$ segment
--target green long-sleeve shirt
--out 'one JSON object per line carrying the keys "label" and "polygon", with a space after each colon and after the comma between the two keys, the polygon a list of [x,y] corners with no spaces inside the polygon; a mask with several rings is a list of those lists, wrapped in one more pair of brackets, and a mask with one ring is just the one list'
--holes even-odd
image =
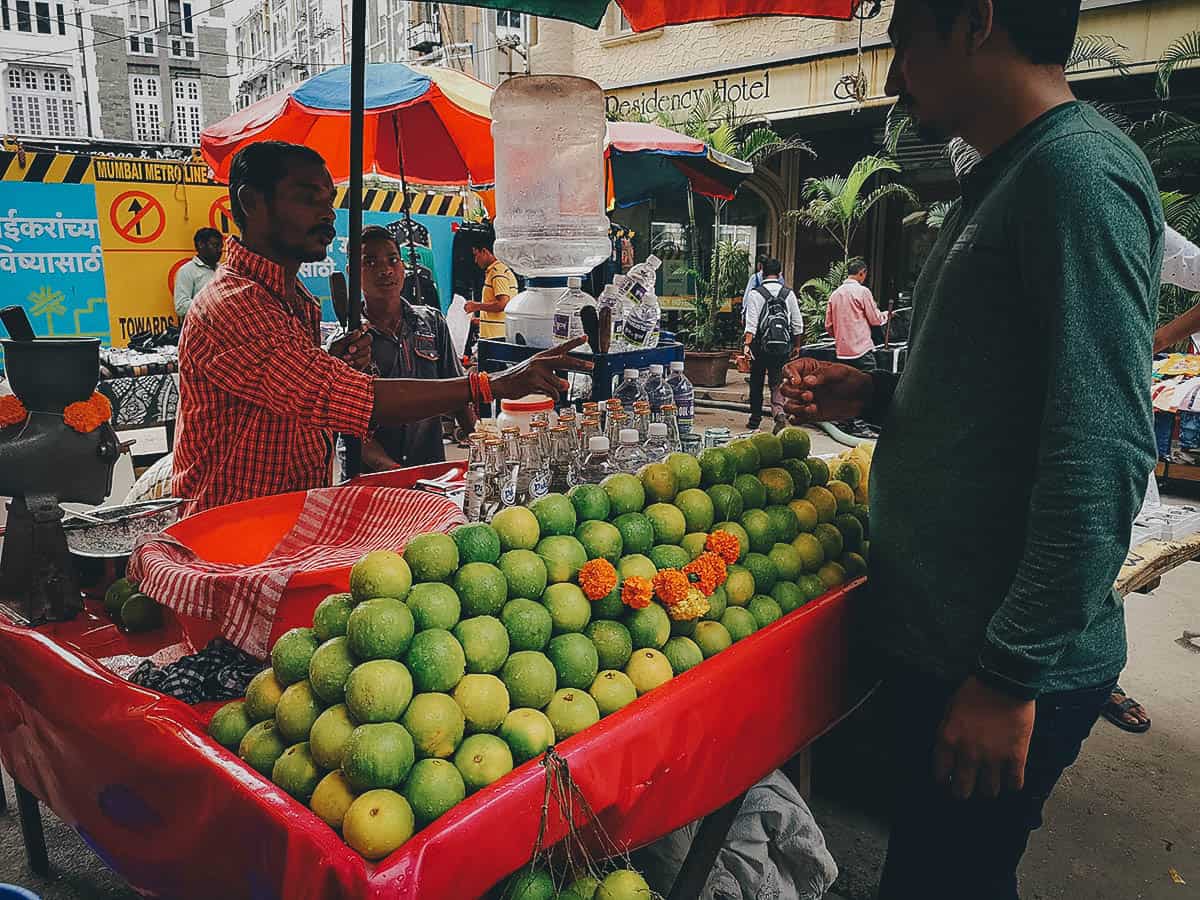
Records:
{"label": "green long-sleeve shirt", "polygon": [[971,170],[916,285],[909,357],[900,379],[875,373],[875,409],[885,423],[872,467],[869,632],[886,655],[955,681],[972,673],[1019,697],[1092,686],[1119,675],[1126,653],[1122,604],[1113,588],[1154,461],[1150,392],[1152,339],[1162,252],[1163,219],[1157,188],[1147,161],[1132,142],[1084,103],[1067,103],[1045,114]]}

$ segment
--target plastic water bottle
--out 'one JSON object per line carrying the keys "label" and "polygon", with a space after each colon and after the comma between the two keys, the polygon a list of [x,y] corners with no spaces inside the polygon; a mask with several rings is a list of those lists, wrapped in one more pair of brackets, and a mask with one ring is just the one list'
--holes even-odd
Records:
{"label": "plastic water bottle", "polygon": [[556,303],[553,322],[554,338],[556,342],[561,342],[585,335],[579,311],[585,306],[594,303],[593,299],[581,289],[582,279],[576,276],[572,276],[567,279],[568,286]]}
{"label": "plastic water bottle", "polygon": [[610,337],[610,352],[619,352],[623,350],[623,322],[627,304],[625,297],[628,289],[629,279],[624,275],[616,275],[612,283],[604,287],[597,301],[597,313],[606,308],[611,309],[612,329]]}
{"label": "plastic water bottle", "polygon": [[643,299],[644,295],[655,293],[657,272],[661,265],[661,261],[656,255],[650,254],[645,261],[634,266],[626,273],[628,284],[626,288],[626,294],[632,302],[636,303]]}
{"label": "plastic water bottle", "polygon": [[651,349],[658,346],[660,330],[661,309],[655,294],[652,289],[642,294],[639,300],[625,315],[623,325],[623,339],[624,349],[631,350]]}
{"label": "plastic water bottle", "polygon": [[690,433],[693,427],[695,403],[695,392],[694,387],[684,372],[684,361],[675,361],[670,364],[671,372],[667,382],[673,393],[679,432],[683,434]]}
{"label": "plastic water bottle", "polygon": [[602,435],[597,435],[590,438],[587,455],[578,469],[573,472],[574,483],[598,483],[608,476],[617,472],[610,457],[608,438]]}
{"label": "plastic water bottle", "polygon": [[648,427],[649,435],[643,450],[647,462],[662,462],[674,449],[669,442],[669,429],[667,424],[662,422],[653,422]]}
{"label": "plastic water bottle", "polygon": [[613,465],[617,471],[631,474],[635,473],[648,461],[639,444],[640,440],[637,430],[632,428],[625,428],[620,431],[620,445],[613,454]]}
{"label": "plastic water bottle", "polygon": [[648,397],[645,390],[640,383],[638,369],[624,369],[623,378],[613,395],[615,399],[619,400],[623,409],[626,414],[632,414],[634,410],[634,404],[638,402],[647,401]]}
{"label": "plastic water bottle", "polygon": [[667,383],[663,376],[663,366],[655,364],[649,367],[649,372],[644,384],[645,389],[655,420],[659,420],[660,412],[662,407],[675,402],[673,390]]}

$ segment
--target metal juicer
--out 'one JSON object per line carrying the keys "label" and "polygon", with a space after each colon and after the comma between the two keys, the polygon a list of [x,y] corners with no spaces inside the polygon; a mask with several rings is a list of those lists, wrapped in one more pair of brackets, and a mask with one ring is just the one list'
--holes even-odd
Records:
{"label": "metal juicer", "polygon": [[0,429],[0,495],[12,497],[0,563],[0,606],[11,619],[29,624],[72,619],[82,608],[79,578],[68,550],[60,502],[99,504],[111,490],[113,469],[122,451],[117,436],[108,422],[84,435],[64,423],[63,412],[69,404],[90,399],[99,380],[99,339],[90,338],[36,339],[23,310],[11,306],[0,312],[11,338],[2,340],[5,370],[11,390],[30,413],[27,421]]}

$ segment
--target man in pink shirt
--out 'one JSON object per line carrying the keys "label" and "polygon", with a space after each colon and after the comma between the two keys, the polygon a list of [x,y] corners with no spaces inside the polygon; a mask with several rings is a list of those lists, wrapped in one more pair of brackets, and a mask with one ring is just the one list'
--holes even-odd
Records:
{"label": "man in pink shirt", "polygon": [[838,360],[864,371],[874,370],[876,364],[871,327],[886,324],[889,313],[879,311],[871,292],[865,285],[867,274],[867,266],[862,258],[853,258],[848,265],[848,275],[845,281],[830,297],[826,314],[826,329],[835,339]]}

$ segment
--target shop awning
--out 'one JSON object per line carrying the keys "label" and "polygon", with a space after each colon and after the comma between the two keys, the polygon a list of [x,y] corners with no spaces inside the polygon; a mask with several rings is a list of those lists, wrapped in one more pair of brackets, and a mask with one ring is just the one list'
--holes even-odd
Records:
{"label": "shop awning", "polygon": [[[791,16],[848,20],[860,4],[860,0],[615,0],[633,30],[640,32],[669,25],[766,15]],[[609,5],[609,0],[469,0],[449,0],[458,5],[467,5],[517,11],[535,15],[569,21],[595,28],[599,27]]]}
{"label": "shop awning", "polygon": [[739,185],[753,173],[753,165],[714,150],[702,141],[655,124],[627,122],[609,122],[606,152],[609,206],[623,208],[635,205],[667,193],[678,195],[689,189],[701,195],[728,200],[733,198]]}

